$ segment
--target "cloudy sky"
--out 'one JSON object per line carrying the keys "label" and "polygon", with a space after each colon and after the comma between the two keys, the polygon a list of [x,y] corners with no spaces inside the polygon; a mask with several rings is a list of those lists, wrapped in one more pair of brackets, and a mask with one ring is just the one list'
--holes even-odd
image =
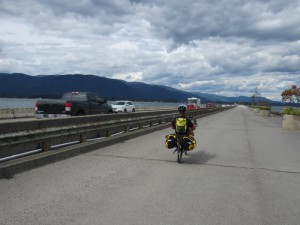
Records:
{"label": "cloudy sky", "polygon": [[294,0],[146,0],[10,0],[0,0],[0,72],[12,73],[17,72],[33,75],[66,74],[90,74],[131,81],[166,85],[177,89],[229,96],[252,96],[256,87],[262,96],[275,100],[281,100],[281,92],[293,85],[300,85],[300,0]]}

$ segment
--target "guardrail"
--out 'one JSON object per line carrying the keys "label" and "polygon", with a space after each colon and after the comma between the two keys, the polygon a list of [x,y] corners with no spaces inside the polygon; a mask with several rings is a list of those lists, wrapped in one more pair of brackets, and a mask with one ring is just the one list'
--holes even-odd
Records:
{"label": "guardrail", "polygon": [[[112,144],[158,130],[170,125],[170,121],[178,114],[177,110],[170,111],[142,112],[123,114],[114,114],[86,116],[62,118],[40,119],[35,119],[19,122],[13,121],[1,124],[0,131],[0,177],[9,177],[15,173],[69,157],[93,150]],[[229,108],[215,108],[213,109],[201,109],[188,112],[193,116],[196,117],[222,111]]]}

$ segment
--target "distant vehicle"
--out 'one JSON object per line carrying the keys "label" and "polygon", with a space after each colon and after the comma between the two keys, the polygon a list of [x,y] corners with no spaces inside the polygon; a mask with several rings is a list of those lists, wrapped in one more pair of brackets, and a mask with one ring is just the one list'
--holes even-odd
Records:
{"label": "distant vehicle", "polygon": [[187,110],[191,110],[200,109],[201,100],[200,99],[195,97],[190,97],[192,98],[188,98],[187,101]]}
{"label": "distant vehicle", "polygon": [[130,112],[134,112],[136,111],[134,103],[131,101],[123,100],[125,101],[121,100],[123,101],[116,101],[116,102],[112,104],[113,112],[117,113],[120,112],[125,112],[123,113]]}
{"label": "distant vehicle", "polygon": [[63,95],[60,99],[44,99],[38,100],[35,104],[35,109],[36,117],[40,118],[43,117],[50,117],[71,116],[79,116],[97,114],[105,114],[114,113],[111,105],[107,103],[107,100],[96,95],[96,94],[85,92],[68,92]]}
{"label": "distant vehicle", "polygon": [[216,106],[214,104],[210,103],[206,103],[206,108],[214,108]]}

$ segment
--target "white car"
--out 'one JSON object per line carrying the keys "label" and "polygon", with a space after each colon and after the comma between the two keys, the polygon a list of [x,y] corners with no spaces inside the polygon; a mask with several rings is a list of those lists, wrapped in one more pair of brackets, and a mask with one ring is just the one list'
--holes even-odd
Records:
{"label": "white car", "polygon": [[112,104],[113,111],[116,113],[119,112],[125,112],[123,113],[130,112],[135,112],[135,106],[133,102],[131,101],[116,101],[116,102]]}

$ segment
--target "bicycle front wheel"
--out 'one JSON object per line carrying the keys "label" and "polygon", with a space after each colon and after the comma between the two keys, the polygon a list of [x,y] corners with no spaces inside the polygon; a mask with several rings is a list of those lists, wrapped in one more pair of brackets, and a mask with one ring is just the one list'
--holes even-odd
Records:
{"label": "bicycle front wheel", "polygon": [[178,163],[181,163],[182,161],[182,156],[183,152],[182,149],[178,149],[177,154],[177,159]]}

